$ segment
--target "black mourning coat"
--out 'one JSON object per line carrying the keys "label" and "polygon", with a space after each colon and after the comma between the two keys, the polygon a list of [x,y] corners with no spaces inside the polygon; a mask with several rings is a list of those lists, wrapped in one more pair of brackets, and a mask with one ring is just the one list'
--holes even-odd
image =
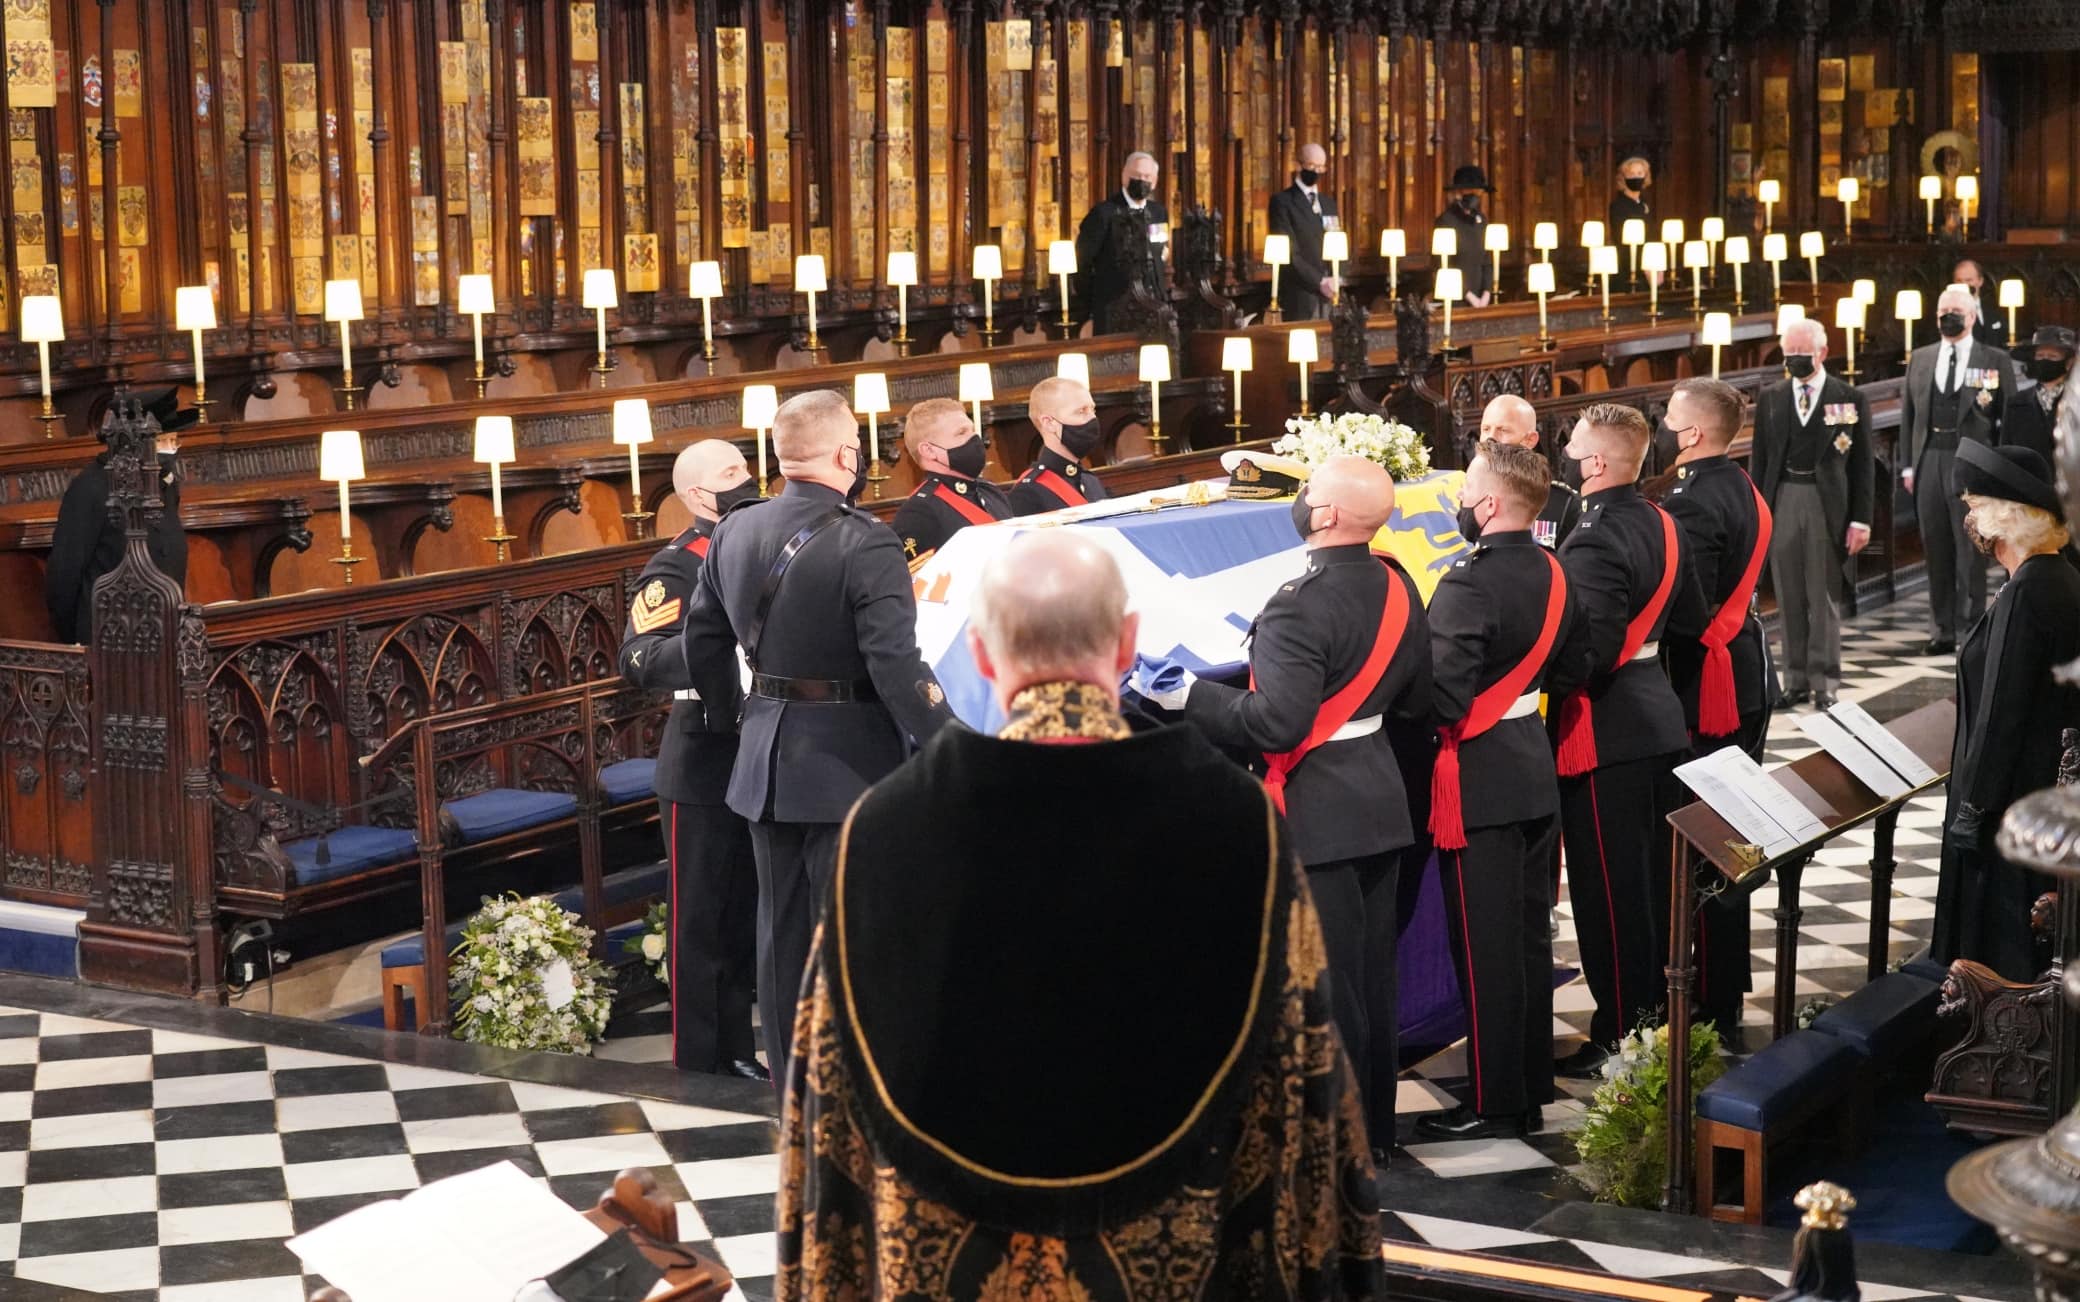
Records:
{"label": "black mourning coat", "polygon": [[[72,480],[61,500],[45,575],[45,599],[58,642],[90,644],[92,590],[98,578],[118,568],[126,543],[125,524],[109,517],[108,455],[106,451]],[[169,454],[158,455],[162,509],[146,531],[146,548],[153,563],[177,584],[184,586],[189,546],[179,518],[180,481],[175,458]]]}
{"label": "black mourning coat", "polygon": [[[1815,463],[1815,479],[1832,545],[1844,565],[1834,577],[1839,587],[1847,584],[1846,532],[1849,522],[1874,523],[1874,465],[1869,401],[1862,391],[1829,373],[1821,385],[1805,430],[1800,429],[1792,382],[1789,378],[1762,387],[1755,401],[1751,461],[1753,480],[1774,512],[1794,438],[1802,434],[1820,440]],[[1853,405],[1854,422],[1829,427],[1824,423],[1828,406]]]}

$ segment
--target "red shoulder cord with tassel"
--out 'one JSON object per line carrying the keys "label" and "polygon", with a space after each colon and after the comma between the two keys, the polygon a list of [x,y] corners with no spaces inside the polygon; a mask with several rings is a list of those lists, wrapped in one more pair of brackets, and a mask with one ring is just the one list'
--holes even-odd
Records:
{"label": "red shoulder cord with tassel", "polygon": [[[1664,544],[1664,567],[1660,582],[1650,599],[1628,624],[1623,643],[1611,671],[1616,672],[1630,662],[1644,647],[1672,595],[1680,557],[1676,521],[1657,505],[1653,507],[1661,519]],[[1557,773],[1569,778],[1594,770],[1599,764],[1587,685],[1565,698],[1560,707],[1560,742],[1557,755]]]}
{"label": "red shoulder cord with tassel", "polygon": [[1751,482],[1757,513],[1756,541],[1738,584],[1715,614],[1700,639],[1705,649],[1698,705],[1698,735],[1705,737],[1723,737],[1737,732],[1740,720],[1737,693],[1729,645],[1744,623],[1772,538],[1773,518],[1765,500]]}

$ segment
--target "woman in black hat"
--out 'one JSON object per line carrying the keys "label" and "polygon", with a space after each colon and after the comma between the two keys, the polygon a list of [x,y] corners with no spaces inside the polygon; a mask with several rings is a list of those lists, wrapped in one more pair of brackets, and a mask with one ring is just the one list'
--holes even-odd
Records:
{"label": "woman in black hat", "polygon": [[2070,540],[2049,464],[2034,451],[2012,447],[1992,448],[1967,440],[1960,444],[1953,485],[1967,503],[1966,530],[1978,548],[1998,560],[2010,576],[1990,610],[1975,623],[1958,650],[1957,717],[1931,957],[1946,964],[1957,958],[1975,959],[2011,981],[2031,981],[2037,973],[2028,915],[2048,879],[2005,862],[1993,843],[2006,807],[2024,795],[2055,783],[2070,730],[2080,729],[2080,690],[2060,682],[2053,670],[2080,655],[2080,571],[2071,560]]}
{"label": "woman in black hat", "polygon": [[2015,386],[2008,394],[2000,428],[2000,445],[2027,448],[2036,452],[2048,463],[2054,459],[2054,437],[2059,405],[2076,352],[2076,332],[2061,326],[2040,326],[2028,343],[2019,345],[2011,351],[2024,374],[2036,382],[2027,388]]}
{"label": "woman in black hat", "polygon": [[1479,166],[1466,165],[1456,169],[1446,190],[1454,197],[1435,223],[1439,227],[1448,226],[1456,229],[1458,252],[1453,265],[1462,269],[1466,307],[1485,307],[1492,299],[1492,260],[1484,248],[1487,217],[1483,210],[1485,196],[1494,192],[1483,171]]}

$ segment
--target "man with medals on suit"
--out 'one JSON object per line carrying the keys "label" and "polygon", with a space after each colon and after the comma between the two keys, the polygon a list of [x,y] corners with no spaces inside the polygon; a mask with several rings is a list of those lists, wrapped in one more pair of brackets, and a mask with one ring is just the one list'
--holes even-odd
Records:
{"label": "man with medals on suit", "polygon": [[1903,386],[1900,428],[1906,441],[1901,482],[1915,500],[1929,583],[1932,634],[1923,654],[1934,656],[1954,653],[1958,636],[1985,610],[1987,591],[1985,559],[1973,547],[1964,530],[1965,505],[1949,487],[1959,443],[1965,439],[1992,446],[1998,443],[1996,396],[2015,387],[2008,355],[1975,341],[1971,333],[1975,318],[1973,294],[1965,284],[1951,284],[1942,291],[1937,302],[1939,341],[1913,350]]}
{"label": "man with medals on suit", "polygon": [[1597,1074],[1612,1045],[1659,1009],[1665,987],[1670,888],[1670,837],[1664,818],[1682,798],[1671,768],[1690,750],[1683,709],[1660,662],[1658,642],[1665,627],[1701,628],[1695,581],[1688,581],[1681,532],[1671,516],[1641,495],[1636,483],[1653,434],[1643,414],[1633,407],[1607,403],[1585,409],[1565,450],[1580,466],[1584,517],[1559,552],[1580,617],[1546,683],[1556,730],[1566,868],[1583,969],[1595,1001],[1589,1041],[1558,1064],[1563,1074],[1584,1079]]}
{"label": "man with medals on suit", "polygon": [[1787,325],[1781,341],[1787,379],[1763,386],[1756,397],[1752,456],[1753,478],[1776,522],[1770,546],[1770,572],[1784,639],[1782,704],[1826,709],[1833,704],[1842,681],[1838,598],[1849,583],[1849,561],[1870,543],[1873,506],[1873,464],[1869,402],[1861,391],[1826,371],[1827,333],[1820,320],[1805,318]]}
{"label": "man with medals on suit", "polygon": [[1302,321],[1321,318],[1336,298],[1336,283],[1322,260],[1323,232],[1340,228],[1335,198],[1320,193],[1319,187],[1327,167],[1327,153],[1319,143],[1307,143],[1298,150],[1293,185],[1273,194],[1268,203],[1269,232],[1290,237],[1290,263],[1279,283],[1279,304],[1285,320]]}
{"label": "man with medals on suit", "polygon": [[1372,553],[1368,544],[1394,512],[1394,482],[1382,466],[1358,456],[1336,456],[1316,467],[1293,502],[1293,523],[1307,547],[1307,570],[1272,595],[1253,624],[1248,689],[1195,679],[1152,700],[1176,709],[1218,745],[1263,755],[1266,785],[1289,825],[1319,913],[1329,963],[1336,1023],[1358,1073],[1374,1149],[1382,1156],[1393,1144],[1398,1028],[1383,1013],[1393,1006],[1399,851],[1416,840],[1398,761],[1384,726],[1387,714],[1426,719],[1430,708],[1430,647],[1422,599],[1412,579],[1394,560]]}
{"label": "man with medals on suit", "polygon": [[1453,265],[1463,268],[1464,306],[1485,307],[1490,302],[1493,289],[1491,260],[1484,248],[1487,217],[1482,210],[1485,197],[1494,191],[1480,166],[1467,165],[1456,168],[1447,189],[1453,197],[1435,222],[1436,226],[1454,228],[1459,258]]}
{"label": "man with medals on suit", "polygon": [[[1537,451],[1539,445],[1536,412],[1530,402],[1516,394],[1502,394],[1490,400],[1483,412],[1479,438]],[[1557,480],[1550,480],[1546,498],[1531,525],[1534,541],[1550,549],[1557,549],[1579,521],[1581,510],[1579,494],[1571,487]]]}
{"label": "man with medals on suit", "polygon": [[1166,207],[1154,196],[1160,169],[1153,155],[1138,151],[1129,154],[1122,167],[1120,190],[1094,206],[1081,222],[1076,241],[1077,264],[1085,291],[1086,304],[1094,334],[1101,335],[1120,329],[1115,317],[1130,284],[1140,284],[1158,304],[1166,298],[1163,259],[1169,245],[1169,225]]}
{"label": "man with medals on suit", "polygon": [[2011,353],[2031,385],[2018,385],[2008,393],[2001,425],[2000,446],[2029,448],[2050,464],[2055,464],[2055,432],[2059,406],[2080,340],[2071,328],[2047,325],[2038,327],[2029,342],[2018,345]]}
{"label": "man with medals on suit", "polygon": [[[741,452],[727,440],[698,440],[681,451],[673,466],[673,488],[694,522],[652,557],[640,575],[618,659],[622,678],[645,690],[673,692],[675,700],[659,745],[653,780],[670,868],[667,947],[673,1063],[681,1069],[767,1079],[756,1058],[751,1025],[757,884],[748,826],[725,802],[738,741],[734,731],[709,731],[705,704],[693,684],[681,635],[686,605],[694,593],[715,526],[724,512],[760,499]],[[733,722],[741,703],[741,692],[733,681],[713,708]]]}
{"label": "man with medals on suit", "polygon": [[1096,450],[1103,435],[1094,400],[1086,385],[1055,375],[1035,384],[1027,401],[1030,416],[1043,444],[1030,468],[1012,485],[1008,497],[1014,514],[1024,516],[1105,499],[1109,494],[1100,478],[1083,467],[1080,460]]}
{"label": "man with medals on suit", "polygon": [[1459,529],[1476,547],[1440,578],[1428,608],[1433,670],[1432,714],[1440,746],[1433,774],[1429,831],[1437,850],[1449,937],[1466,1011],[1469,1098],[1450,1111],[1419,1117],[1416,1134],[1432,1141],[1518,1136],[1539,1128],[1541,1105],[1553,1100],[1552,1037],[1551,865],[1559,839],[1559,799],[1552,752],[1539,711],[1541,685],[1563,643],[1572,608],[1566,577],[1555,554],[1535,542],[1530,526],[1546,499],[1550,468],[1543,455],[1526,448],[1483,439],[1460,488]]}
{"label": "man with medals on suit", "polygon": [[1014,513],[1011,500],[1001,486],[980,477],[987,463],[987,446],[962,405],[953,399],[936,398],[917,403],[904,421],[903,443],[922,477],[915,491],[897,510],[889,523],[901,541],[907,560],[914,564],[932,553],[962,527],[1010,518]]}
{"label": "man with medals on suit", "polygon": [[[1665,662],[1678,693],[1695,750],[1702,755],[1732,743],[1760,761],[1775,691],[1767,644],[1755,607],[1755,594],[1772,545],[1773,519],[1763,493],[1726,451],[1742,427],[1744,403],[1738,391],[1722,381],[1699,377],[1676,384],[1663,421],[1677,448],[1674,482],[1664,506],[1681,530],[1688,569],[1702,602],[1685,602],[1671,618],[1662,640]],[[1747,895],[1716,891],[1699,900],[1695,931],[1698,1012],[1731,1044],[1738,1037],[1744,995],[1752,986]]]}
{"label": "man with medals on suit", "polygon": [[[710,731],[742,733],[726,796],[730,808],[749,821],[758,876],[758,1006],[771,1076],[783,1082],[796,1000],[809,947],[814,909],[830,878],[842,820],[862,791],[902,763],[911,742],[922,744],[953,719],[941,686],[919,657],[911,577],[895,535],[854,503],[867,475],[857,420],[843,394],[818,389],[789,398],[776,413],[771,439],[786,484],[777,496],[724,518],[716,527],[686,617],[683,654]],[[752,676],[740,719],[720,705],[740,691],[739,646]]]}

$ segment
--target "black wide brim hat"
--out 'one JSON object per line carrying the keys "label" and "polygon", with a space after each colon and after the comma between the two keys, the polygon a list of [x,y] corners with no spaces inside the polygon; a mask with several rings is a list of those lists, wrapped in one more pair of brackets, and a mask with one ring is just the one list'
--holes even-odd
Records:
{"label": "black wide brim hat", "polygon": [[2050,465],[2035,450],[2019,447],[1992,448],[1973,439],[1960,440],[1952,473],[1952,485],[1954,492],[2022,503],[2046,511],[2063,522],[2064,514]]}
{"label": "black wide brim hat", "polygon": [[2080,349],[2080,338],[2073,329],[2061,326],[2048,325],[2037,328],[2029,341],[2017,345],[2010,350],[2015,359],[2025,364],[2034,360],[2037,350],[2044,348],[2056,348],[2064,352],[2070,360]]}
{"label": "black wide brim hat", "polygon": [[1494,189],[1481,167],[1470,165],[1462,165],[1455,170],[1445,189],[1453,191],[1472,189],[1478,189],[1492,193]]}

